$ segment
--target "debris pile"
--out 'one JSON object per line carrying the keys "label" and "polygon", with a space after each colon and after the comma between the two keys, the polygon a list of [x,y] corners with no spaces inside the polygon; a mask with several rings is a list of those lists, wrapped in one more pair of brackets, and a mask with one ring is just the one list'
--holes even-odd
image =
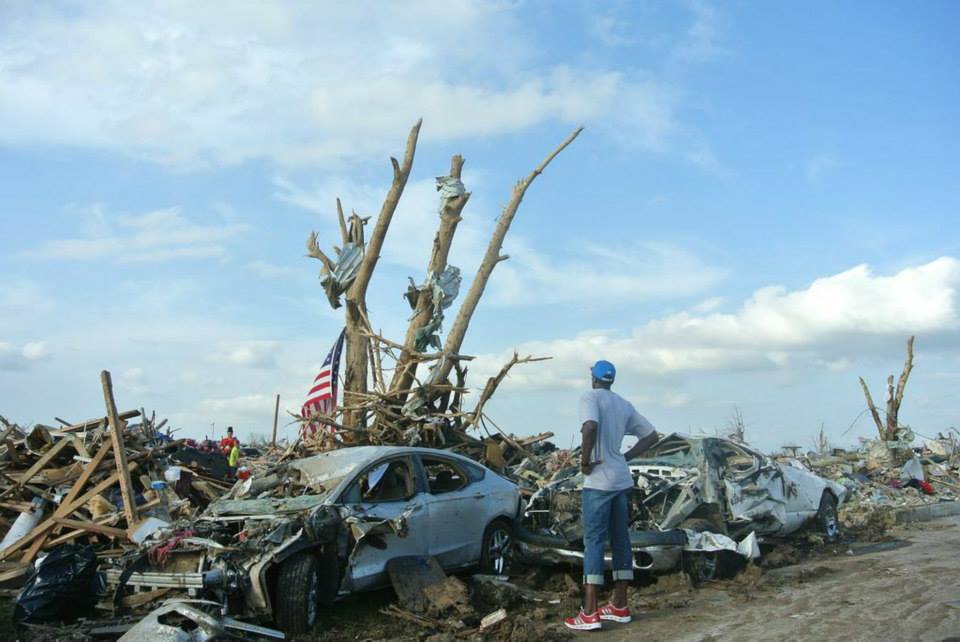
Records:
{"label": "debris pile", "polygon": [[[143,410],[117,411],[109,372],[100,373],[106,408],[106,416],[76,423],[57,418],[58,426],[36,425],[27,430],[0,417],[3,430],[0,434],[0,518],[5,535],[0,543],[0,584],[7,595],[19,593],[16,619],[24,623],[67,622],[93,615],[93,607],[104,607],[105,579],[100,571],[121,559],[141,554],[141,547],[152,535],[179,523],[192,523],[204,508],[231,488],[232,481],[226,478],[225,457],[216,450],[183,440],[175,440],[163,429],[167,422]],[[116,605],[106,604],[109,611],[141,605],[162,597],[163,591],[133,596],[117,595]],[[149,553],[164,559],[169,551],[154,546]]]}
{"label": "debris pile", "polygon": [[[795,465],[807,468],[844,486],[848,491],[847,499],[840,508],[839,515],[844,530],[862,537],[879,538],[897,521],[897,512],[915,507],[960,500],[960,450],[955,437],[939,435],[937,439],[929,440],[921,447],[912,447],[914,436],[911,432],[901,430],[895,443],[878,440],[863,440],[859,449],[852,452],[834,448],[831,453],[822,455],[814,453],[787,458]],[[899,452],[904,450],[903,444],[909,444],[909,457],[903,465],[897,465]]]}

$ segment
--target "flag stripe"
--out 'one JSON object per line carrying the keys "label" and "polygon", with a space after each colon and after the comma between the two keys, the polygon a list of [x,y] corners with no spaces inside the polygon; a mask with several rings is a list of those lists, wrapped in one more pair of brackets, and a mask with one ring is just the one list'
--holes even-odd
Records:
{"label": "flag stripe", "polygon": [[[340,358],[344,341],[345,333],[344,329],[325,358],[320,371],[314,379],[313,384],[307,395],[307,399],[301,408],[301,417],[308,419],[317,414],[332,416],[337,408],[337,379]],[[319,429],[325,425],[321,419],[316,421],[309,421],[302,424],[301,433],[302,438],[314,437]],[[332,425],[328,429],[333,430]]]}

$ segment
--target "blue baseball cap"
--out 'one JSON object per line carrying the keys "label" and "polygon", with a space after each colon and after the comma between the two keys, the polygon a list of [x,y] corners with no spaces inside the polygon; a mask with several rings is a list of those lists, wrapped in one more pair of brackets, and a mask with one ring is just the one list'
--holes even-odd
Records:
{"label": "blue baseball cap", "polygon": [[605,360],[598,360],[591,369],[591,374],[595,379],[606,382],[612,382],[615,380],[616,370],[613,364]]}

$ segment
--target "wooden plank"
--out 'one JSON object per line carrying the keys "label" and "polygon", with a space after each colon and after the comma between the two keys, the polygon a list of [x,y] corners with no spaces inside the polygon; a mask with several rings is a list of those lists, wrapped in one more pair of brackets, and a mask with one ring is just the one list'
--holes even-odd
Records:
{"label": "wooden plank", "polygon": [[101,371],[101,379],[110,430],[111,440],[113,444],[114,456],[119,476],[119,480],[125,515],[127,520],[127,526],[131,531],[137,527],[137,511],[135,503],[135,496],[132,483],[127,470],[127,457],[123,437],[123,425],[117,411],[113,391],[111,376],[108,371]]}
{"label": "wooden plank", "polygon": [[44,468],[48,465],[50,461],[68,445],[72,445],[72,441],[65,438],[57,442],[20,477],[17,485],[21,487],[29,481]]}
{"label": "wooden plank", "polygon": [[0,508],[18,512],[29,512],[34,509],[33,505],[29,502],[4,501],[0,501]]}
{"label": "wooden plank", "polygon": [[[37,538],[45,534],[57,524],[52,517],[43,522],[22,538],[0,552],[0,561],[4,560]],[[70,514],[83,505],[95,495],[115,484],[119,478],[119,473],[114,473],[96,485],[81,497],[75,500],[68,506],[62,506],[62,515]],[[136,469],[138,463],[132,462],[127,466],[130,471]]]}
{"label": "wooden plank", "polygon": [[72,528],[96,533],[115,538],[126,538],[128,534],[124,530],[92,522],[85,522],[78,520],[60,517],[55,517],[54,520],[57,524]]}
{"label": "wooden plank", "polygon": [[[69,425],[58,430],[61,432],[74,432],[92,429],[108,425],[109,421],[108,417],[92,419],[80,423]],[[139,416],[140,410],[131,410],[118,414],[120,420],[127,420]]]}
{"label": "wooden plank", "polygon": [[[112,451],[112,441],[104,441],[91,461],[86,465],[80,476],[54,512],[53,516],[61,517],[73,512],[74,510],[66,511],[83,490],[91,477],[97,470],[105,458]],[[42,537],[37,538],[21,558],[22,562],[31,562],[47,542],[49,534],[45,533]]]}
{"label": "wooden plank", "polygon": [[280,395],[277,393],[276,397],[274,418],[272,436],[272,446],[276,448],[276,441],[278,422],[278,418]]}

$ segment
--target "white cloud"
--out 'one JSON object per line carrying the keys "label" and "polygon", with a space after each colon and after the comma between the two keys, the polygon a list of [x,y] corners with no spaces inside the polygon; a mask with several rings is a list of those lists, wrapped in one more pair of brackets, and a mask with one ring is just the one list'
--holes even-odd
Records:
{"label": "white cloud", "polygon": [[[406,130],[420,116],[425,118],[424,138],[433,141],[506,134],[547,122],[566,124],[601,123],[623,140],[660,150],[677,130],[674,115],[675,95],[643,71],[623,72],[544,56],[537,48],[534,29],[520,18],[522,6],[507,2],[425,2],[379,5],[254,3],[224,11],[219,6],[158,0],[145,3],[102,2],[67,8],[48,4],[21,4],[0,23],[0,83],[6,88],[0,101],[1,143],[68,145],[110,150],[180,167],[230,163],[264,157],[283,163],[322,162],[398,153]],[[702,16],[693,27],[693,53],[712,52],[715,40]]]}
{"label": "white cloud", "polygon": [[208,355],[207,359],[211,362],[259,368],[272,368],[277,364],[278,341],[252,341],[221,342],[217,347],[216,351]]}
{"label": "white cloud", "polygon": [[99,234],[76,238],[46,240],[40,247],[25,251],[26,256],[44,259],[71,260],[98,260],[107,259],[121,263],[169,261],[175,259],[195,259],[222,258],[227,254],[223,242],[249,229],[248,225],[227,221],[219,221],[215,224],[197,224],[183,217],[177,208],[165,208],[138,215],[119,216],[100,219]]}
{"label": "white cloud", "polygon": [[712,312],[718,309],[725,303],[725,299],[722,297],[710,297],[696,304],[692,309],[693,312],[702,313]]}
{"label": "white cloud", "polygon": [[6,342],[0,341],[0,370],[22,370],[28,367],[34,362],[46,358],[49,354],[46,342],[42,341],[29,342],[21,346]]}
{"label": "white cloud", "polygon": [[555,303],[582,301],[587,292],[592,301],[628,302],[640,299],[681,297],[698,293],[720,281],[725,275],[724,271],[710,266],[688,251],[665,243],[643,242],[620,248],[589,243],[576,253],[572,252],[558,257],[549,256],[531,247],[520,237],[508,238],[505,247],[511,259],[497,267],[492,280],[490,303],[496,305]]}
{"label": "white cloud", "polygon": [[[511,376],[511,387],[575,387],[582,384],[585,370],[594,359],[608,357],[615,361],[622,372],[653,379],[694,372],[783,369],[805,366],[831,371],[848,369],[853,360],[890,350],[891,340],[898,344],[908,335],[917,334],[919,347],[926,341],[939,345],[960,339],[960,259],[945,257],[886,276],[876,275],[864,264],[841,273],[816,280],[805,289],[790,291],[778,285],[759,289],[734,313],[678,313],[637,326],[627,338],[608,331],[585,333],[569,339],[523,343],[518,348],[521,353],[555,357],[550,361]],[[496,371],[513,350],[481,357],[471,365],[474,374],[482,378]]]}

